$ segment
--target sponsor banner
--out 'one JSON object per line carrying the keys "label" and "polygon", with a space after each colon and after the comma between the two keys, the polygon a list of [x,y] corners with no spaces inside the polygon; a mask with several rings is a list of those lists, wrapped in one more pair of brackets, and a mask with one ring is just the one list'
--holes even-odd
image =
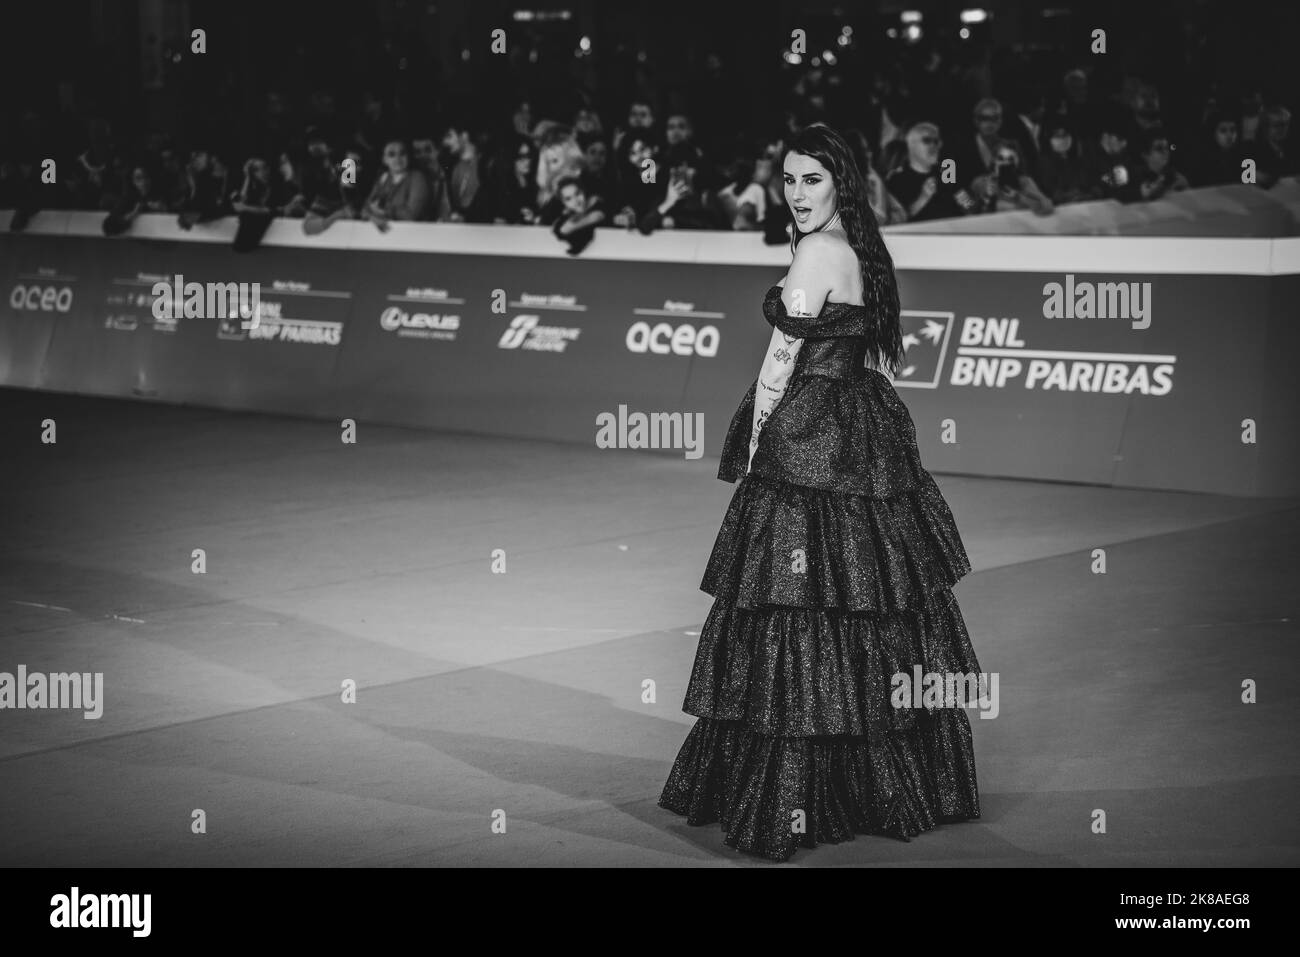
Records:
{"label": "sponsor banner", "polygon": [[[599,417],[619,412],[703,414],[703,459],[674,459],[711,473],[732,416],[760,366],[771,331],[761,312],[761,298],[783,270],[763,265],[564,259],[272,245],[238,256],[224,243],[0,234],[0,384],[525,437],[596,444]],[[1300,428],[1289,362],[1298,336],[1290,314],[1299,291],[1297,276],[1034,272],[1010,266],[1007,272],[900,269],[906,360],[895,385],[914,418],[923,463],[933,471],[1243,494],[1300,493]],[[256,318],[229,313],[242,288],[260,290]],[[1257,424],[1258,445],[1241,441],[1246,419]]]}
{"label": "sponsor banner", "polygon": [[334,386],[354,416],[379,421],[595,444],[598,414],[618,408],[678,410],[692,362],[722,350],[715,322],[700,314],[712,311],[667,302],[664,290],[682,287],[680,267],[613,262],[562,267],[551,261],[523,258],[353,252],[352,257],[364,265]]}
{"label": "sponsor banner", "polygon": [[[225,245],[69,239],[68,266],[94,263],[94,272],[78,284],[76,306],[63,315],[39,376],[39,387],[61,391],[156,398],[167,401],[299,414],[330,414],[331,383],[350,309],[348,255],[324,250],[307,256],[296,250],[266,250],[262,255],[236,255]],[[256,321],[238,315],[239,289],[256,284],[261,289]]]}
{"label": "sponsor banner", "polygon": [[81,305],[87,289],[97,288],[85,271],[91,264],[82,260],[72,247],[73,241],[49,236],[28,237],[21,241],[7,233],[0,237],[0,384],[28,388],[42,388],[41,376],[49,347],[57,331],[64,328]]}
{"label": "sponsor banner", "polygon": [[[907,360],[895,383],[913,415],[924,464],[933,470],[1150,487],[1242,492],[1254,482],[1257,446],[1241,443],[1241,419],[1270,415],[1259,400],[1259,377],[1266,364],[1265,338],[1269,322],[1268,288],[1278,277],[1100,275],[900,272]],[[1077,308],[1058,308],[1065,292]]]}

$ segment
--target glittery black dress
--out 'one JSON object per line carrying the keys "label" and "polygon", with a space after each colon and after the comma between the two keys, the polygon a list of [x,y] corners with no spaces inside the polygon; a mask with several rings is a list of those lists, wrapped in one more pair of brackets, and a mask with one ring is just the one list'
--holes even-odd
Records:
{"label": "glittery black dress", "polygon": [[[851,840],[856,833],[888,835],[906,840],[941,823],[980,817],[970,721],[962,707],[894,708],[890,682],[897,673],[979,674],[980,668],[951,587],[971,569],[948,504],[920,461],[914,423],[888,377],[863,363],[876,330],[867,307],[827,302],[817,318],[789,317],[776,285],[763,299],[764,317],[781,331],[804,339],[784,394],[770,415],[747,474],[756,383],[750,387],[730,424],[717,477],[738,481],[699,587],[715,599],[703,627],[682,710],[698,717],[677,757],[658,803],[696,825],[721,822],[727,846],[782,861],[798,848]],[[801,833],[792,826],[797,809],[804,812]]]}

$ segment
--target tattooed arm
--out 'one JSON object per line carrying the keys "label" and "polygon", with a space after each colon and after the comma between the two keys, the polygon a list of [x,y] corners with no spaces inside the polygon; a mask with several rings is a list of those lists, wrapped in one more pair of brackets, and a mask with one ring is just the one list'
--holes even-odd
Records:
{"label": "tattooed arm", "polygon": [[749,454],[750,466],[759,445],[762,432],[773,410],[784,394],[804,338],[798,334],[802,327],[812,327],[799,319],[819,316],[829,295],[836,272],[843,269],[845,256],[856,269],[856,256],[846,244],[841,252],[836,241],[823,234],[813,233],[802,238],[783,286],[779,309],[785,315],[777,321],[768,315],[774,326],[772,337],[756,384]]}
{"label": "tattooed arm", "polygon": [[755,388],[754,410],[749,449],[749,459],[750,465],[757,449],[762,429],[772,410],[783,395],[803,340],[784,333],[779,329],[774,328],[767,352]]}

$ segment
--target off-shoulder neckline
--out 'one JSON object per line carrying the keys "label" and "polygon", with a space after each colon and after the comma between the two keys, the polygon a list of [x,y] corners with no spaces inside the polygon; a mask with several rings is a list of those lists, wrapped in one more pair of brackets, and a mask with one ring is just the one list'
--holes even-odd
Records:
{"label": "off-shoulder neckline", "polygon": [[[826,300],[824,304],[823,309],[827,307],[837,307],[851,309],[868,310],[867,304],[854,304],[830,301]],[[766,298],[771,297],[773,291],[784,288],[779,284],[773,284],[769,289]]]}

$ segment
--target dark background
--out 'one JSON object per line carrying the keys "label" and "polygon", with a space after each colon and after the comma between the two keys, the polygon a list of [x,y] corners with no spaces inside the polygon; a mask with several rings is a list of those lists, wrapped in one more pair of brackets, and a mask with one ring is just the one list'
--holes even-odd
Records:
{"label": "dark background", "polygon": [[[522,97],[531,101],[534,120],[550,116],[567,122],[584,103],[599,110],[607,131],[622,121],[632,96],[649,96],[660,120],[671,110],[690,110],[701,142],[780,123],[787,108],[815,114],[798,82],[813,64],[782,61],[793,28],[807,29],[811,52],[831,46],[838,60],[812,82],[826,89],[826,120],[859,123],[873,70],[914,75],[934,47],[944,52],[944,73],[962,88],[957,101],[934,104],[964,121],[980,86],[1011,102],[1037,78],[1053,84],[1072,64],[1087,67],[1099,95],[1113,95],[1125,76],[1139,75],[1158,86],[1171,125],[1194,127],[1207,98],[1233,98],[1258,88],[1267,102],[1294,103],[1300,84],[1300,5],[1292,2],[1172,2],[989,2],[992,18],[959,38],[961,2],[862,3],[666,0],[641,5],[583,0],[547,6],[480,0],[366,0],[51,0],[8,5],[0,38],[0,77],[4,90],[0,130],[11,140],[77,140],[88,117],[112,116],[117,135],[139,136],[161,130],[182,140],[215,137],[238,153],[270,91],[280,92],[294,114],[308,111],[313,91],[330,91],[340,115],[350,114],[368,91],[393,104],[394,115],[411,126],[465,114],[479,124],[509,128],[511,111]],[[925,14],[919,42],[886,35],[905,8]],[[1106,28],[1109,53],[1099,58],[1088,53],[1090,31]],[[488,52],[489,33],[505,28],[511,50],[505,57]],[[207,53],[190,53],[189,30],[207,30]],[[851,44],[835,46],[842,24],[854,25]],[[590,38],[590,53],[575,56],[583,36]],[[531,22],[513,18],[517,9],[537,14]]]}

